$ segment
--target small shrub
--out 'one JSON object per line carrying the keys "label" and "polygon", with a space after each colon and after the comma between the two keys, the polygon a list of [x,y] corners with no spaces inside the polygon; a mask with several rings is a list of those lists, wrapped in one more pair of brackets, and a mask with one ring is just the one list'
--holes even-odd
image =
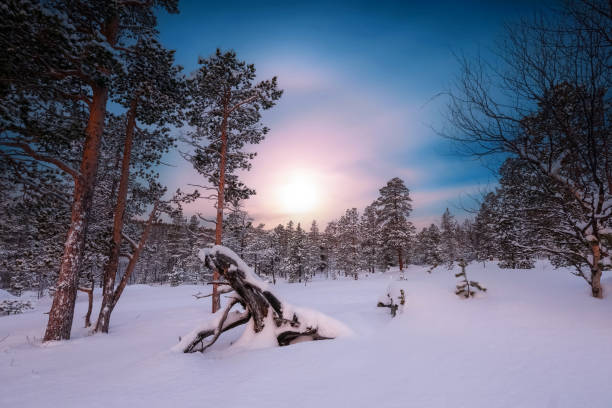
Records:
{"label": "small shrub", "polygon": [[30,301],[10,300],[5,300],[0,303],[0,315],[20,314],[28,310],[34,309],[31,304]]}

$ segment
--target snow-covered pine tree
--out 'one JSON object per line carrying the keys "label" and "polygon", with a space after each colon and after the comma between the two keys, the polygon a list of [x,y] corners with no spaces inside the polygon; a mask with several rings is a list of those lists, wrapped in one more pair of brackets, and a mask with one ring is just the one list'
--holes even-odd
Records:
{"label": "snow-covered pine tree", "polygon": [[356,208],[346,210],[345,214],[341,216],[337,223],[337,265],[338,269],[344,272],[345,276],[353,275],[354,279],[358,279],[359,271],[361,267],[361,240],[359,218],[359,214]]}
{"label": "snow-covered pine tree", "polygon": [[458,264],[462,271],[454,275],[461,281],[456,285],[456,289],[455,294],[461,297],[468,298],[473,297],[476,293],[474,289],[479,291],[486,292],[487,290],[485,287],[481,286],[479,282],[469,280],[467,276],[466,269],[467,263],[464,259],[459,259]]}
{"label": "snow-covered pine tree", "polygon": [[435,267],[443,263],[442,258],[440,244],[441,246],[441,235],[440,230],[433,222],[429,227],[423,228],[417,239],[418,240],[423,264]]}
{"label": "snow-covered pine tree", "polygon": [[497,197],[494,192],[489,192],[484,197],[474,222],[474,236],[476,252],[476,260],[483,262],[492,260],[499,253],[498,248],[498,244],[496,238],[497,223],[496,222],[495,210]]}
{"label": "snow-covered pine tree", "polygon": [[457,224],[454,217],[447,207],[441,218],[440,231],[440,253],[442,261],[451,269],[453,264],[458,258],[457,228]]}
{"label": "snow-covered pine tree", "polygon": [[361,239],[360,262],[362,268],[374,274],[376,268],[380,263],[381,251],[382,253],[380,232],[378,226],[376,208],[374,204],[373,204],[366,207],[361,215],[360,226],[359,225]]}
{"label": "snow-covered pine tree", "polygon": [[400,271],[403,271],[404,261],[406,255],[415,230],[413,225],[408,219],[412,209],[411,199],[409,194],[409,190],[400,178],[395,177],[388,181],[386,185],[379,190],[380,195],[375,203],[377,210],[377,219],[381,234],[383,247],[387,253],[392,253],[398,261]]}
{"label": "snow-covered pine tree", "polygon": [[292,227],[286,229],[293,232],[289,236],[289,266],[289,282],[302,282],[305,278],[305,266],[307,258],[307,235],[299,222],[294,232]]}
{"label": "snow-covered pine tree", "polygon": [[223,230],[223,245],[228,247],[231,249],[243,259],[250,262],[250,255],[247,253],[249,245],[249,236],[251,232],[253,219],[247,213],[239,208],[234,208],[224,220]]}
{"label": "snow-covered pine tree", "polygon": [[274,260],[276,253],[273,241],[274,236],[273,231],[266,231],[264,224],[260,223],[254,228],[250,227],[249,240],[246,252],[248,255],[247,262],[252,266],[255,273],[261,276],[266,275],[272,277],[273,284],[275,281],[275,274],[273,274]]}
{"label": "snow-covered pine tree", "polygon": [[456,236],[457,246],[457,252],[459,257],[468,263],[476,259],[476,252],[474,232],[474,225],[471,219],[467,218],[461,224],[457,224]]}
{"label": "snow-covered pine tree", "polygon": [[[555,214],[549,213],[546,207],[545,197],[527,192],[521,184],[529,181],[529,175],[522,171],[520,163],[515,160],[507,160],[499,171],[502,175],[500,182],[500,187],[497,191],[494,210],[497,222],[496,229],[496,240],[499,250],[499,264],[500,268],[521,269],[529,269],[534,267],[535,245],[536,231],[532,228],[535,224],[561,222]],[[546,235],[541,239],[548,240],[550,236]],[[546,218],[538,220],[539,217]]]}
{"label": "snow-covered pine tree", "polygon": [[168,274],[168,281],[171,286],[178,286],[182,284],[185,280],[185,271],[182,265],[182,260],[179,260],[173,265],[172,269]]}
{"label": "snow-covered pine tree", "polygon": [[308,234],[307,241],[306,271],[306,279],[310,280],[318,273],[322,272],[324,268],[322,257],[322,237],[316,220],[313,220]]}
{"label": "snow-covered pine tree", "polygon": [[[228,204],[236,204],[240,200],[247,198],[255,192],[239,181],[237,171],[251,169],[250,161],[256,153],[245,151],[246,146],[260,143],[269,129],[260,124],[261,112],[274,106],[283,93],[278,89],[276,78],[255,83],[256,73],[255,66],[238,60],[235,52],[230,51],[223,53],[218,49],[214,55],[198,61],[200,66],[188,83],[191,100],[188,112],[189,124],[194,128],[184,140],[192,147],[192,152],[185,154],[196,170],[208,180],[212,193],[209,197],[216,201],[215,244],[222,244],[223,218],[224,210]],[[213,313],[220,308],[220,301],[217,285],[213,285],[212,308]]]}
{"label": "snow-covered pine tree", "polygon": [[330,221],[326,227],[323,236],[323,260],[328,279],[331,275],[332,279],[336,279],[338,270],[337,261],[339,255],[338,244],[338,226],[336,221]]}
{"label": "snow-covered pine tree", "polygon": [[282,224],[280,224],[271,231],[271,247],[273,251],[271,267],[270,273],[272,274],[272,279],[275,284],[277,276],[278,273],[278,277],[285,277],[285,272],[288,268],[288,236],[287,232]]}
{"label": "snow-covered pine tree", "polygon": [[13,292],[23,289],[37,290],[40,298],[48,288],[52,292],[57,279],[57,274],[63,249],[64,238],[69,222],[71,185],[62,173],[36,166],[21,165],[5,157],[0,162],[0,240],[0,286]]}

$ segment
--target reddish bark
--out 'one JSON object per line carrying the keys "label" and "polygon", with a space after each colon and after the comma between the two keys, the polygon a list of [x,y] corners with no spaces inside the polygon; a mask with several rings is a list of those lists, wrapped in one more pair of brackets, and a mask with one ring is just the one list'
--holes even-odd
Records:
{"label": "reddish bark", "polygon": [[600,247],[598,242],[594,242],[591,244],[591,248],[593,256],[593,263],[591,271],[591,280],[592,296],[596,298],[603,298],[603,289],[601,285],[602,269],[600,264],[601,256],[601,252]]}
{"label": "reddish bark", "polygon": [[[96,331],[100,330],[104,332],[108,332],[108,319],[106,315],[103,311],[107,309],[109,305],[113,303],[116,276],[118,268],[121,243],[129,180],[129,172],[134,133],[136,122],[136,116],[137,100],[135,97],[131,103],[127,115],[126,137],[124,144],[119,188],[114,213],[111,249],[110,247],[109,257],[104,269],[104,277],[102,301]],[[107,316],[110,317],[110,311]]]}
{"label": "reddish bark", "polygon": [[128,282],[130,277],[134,270],[140,255],[145,246],[147,240],[153,223],[157,217],[157,213],[158,203],[156,203],[150,214],[140,239],[129,259],[128,265],[117,287],[112,290],[106,302],[101,307],[98,319],[94,331],[99,332],[108,333],[111,314]]}
{"label": "reddish bark", "polygon": [[[71,221],[64,247],[56,289],[43,341],[66,340],[70,338],[77,290],[79,264],[82,253],[97,172],[101,138],[103,133],[106,113],[106,107],[108,96],[108,85],[91,84],[92,96],[89,108],[89,117],[85,132],[85,139],[79,177],[75,178],[75,184],[71,214]],[[101,29],[110,46],[115,45],[119,28],[119,15],[113,15]]]}
{"label": "reddish bark", "polygon": [[[219,170],[220,170],[219,177],[216,220],[215,241],[216,245],[222,245],[222,237],[224,200],[226,163],[227,147],[227,113],[223,119],[221,130],[221,146]],[[212,312],[214,313],[220,309],[220,296],[218,292],[218,285],[213,283],[212,300]],[[215,269],[213,272],[213,281],[217,282],[220,277],[219,271]]]}
{"label": "reddish bark", "polygon": [[86,328],[91,326],[91,316],[93,305],[93,293],[94,287],[92,281],[92,286],[91,288],[87,288],[79,287],[78,290],[87,293],[88,297],[88,309],[85,318],[85,325],[84,327]]}
{"label": "reddish bark", "polygon": [[69,339],[72,325],[77,288],[79,263],[83,248],[88,216],[91,205],[98,164],[99,149],[104,126],[108,90],[105,86],[101,88],[94,88],[87,127],[85,131],[86,135],[80,169],[80,175],[75,181],[74,197],[71,212],[71,221],[64,249],[55,293],[44,338],[44,341]]}
{"label": "reddish bark", "polygon": [[403,269],[402,249],[400,248],[399,247],[398,252],[399,268],[401,272]]}

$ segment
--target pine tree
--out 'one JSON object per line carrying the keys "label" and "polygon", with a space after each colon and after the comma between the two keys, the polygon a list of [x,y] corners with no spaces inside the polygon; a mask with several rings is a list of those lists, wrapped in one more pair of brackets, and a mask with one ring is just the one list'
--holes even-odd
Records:
{"label": "pine tree", "polygon": [[433,223],[428,227],[423,229],[416,240],[418,241],[423,263],[430,266],[435,267],[443,263],[442,258],[440,244],[441,246],[441,234],[439,228]]}
{"label": "pine tree", "polygon": [[442,216],[440,230],[440,248],[442,261],[451,269],[454,262],[458,260],[458,246],[456,234],[457,230],[457,225],[454,217],[447,208]]}
{"label": "pine tree", "polygon": [[475,219],[474,227],[474,231],[476,251],[476,260],[483,262],[493,259],[497,253],[496,231],[497,227],[495,213],[494,214],[497,197],[495,193],[491,192],[485,195]]}
{"label": "pine tree", "polygon": [[[502,177],[500,181],[501,186],[498,190],[494,210],[497,222],[496,231],[496,240],[499,252],[499,264],[500,268],[523,269],[529,269],[534,267],[535,239],[536,231],[532,229],[534,225],[542,222],[547,224],[561,222],[557,215],[542,213],[547,211],[544,197],[533,194],[526,196],[524,187],[516,183],[526,183],[530,177],[520,170],[519,162],[510,160],[506,162],[500,170]],[[528,210],[528,207],[538,210]],[[547,234],[545,239],[551,236]]]}
{"label": "pine tree", "polygon": [[307,257],[307,236],[300,223],[298,223],[294,232],[292,228],[287,227],[287,231],[291,231],[289,238],[289,256],[288,260],[289,276],[289,282],[301,282],[305,277],[305,264]]}
{"label": "pine tree", "polygon": [[380,195],[376,202],[378,223],[381,233],[384,249],[389,253],[395,253],[397,257],[400,270],[403,271],[404,261],[404,257],[410,244],[414,231],[414,227],[408,218],[412,210],[411,199],[409,195],[409,190],[401,179],[395,177],[388,182],[387,185],[380,189]]}
{"label": "pine tree", "polygon": [[359,229],[359,215],[356,208],[347,209],[344,215],[337,222],[337,267],[344,272],[345,276],[352,275],[357,279],[360,267],[361,254],[360,253],[361,245]]}
{"label": "pine tree", "polygon": [[[126,51],[132,47],[131,39],[138,36],[143,43],[151,40],[157,35],[153,3],[92,1],[87,3],[66,1],[39,2],[24,0],[12,0],[3,9],[1,25],[7,35],[2,37],[2,49],[9,51],[10,63],[2,64],[3,92],[1,111],[2,128],[11,130],[0,135],[0,142],[13,161],[24,158],[55,167],[70,177],[73,184],[70,222],[59,272],[58,280],[44,341],[70,338],[79,271],[99,161],[99,151],[105,124],[107,102],[114,92],[114,80],[125,72]],[[177,12],[176,1],[167,0],[154,3],[170,12]],[[70,115],[80,110],[86,115]],[[66,149],[67,143],[75,149]]]}
{"label": "pine tree", "polygon": [[[222,244],[223,216],[225,207],[229,204],[237,204],[239,200],[247,198],[255,192],[238,180],[237,171],[251,169],[250,161],[256,153],[244,151],[247,144],[260,144],[269,129],[260,124],[261,111],[271,108],[282,95],[282,91],[278,89],[276,77],[254,84],[256,74],[254,65],[239,61],[233,51],[223,53],[218,49],[215,54],[208,58],[199,60],[200,67],[189,82],[191,101],[188,113],[189,123],[194,129],[185,140],[193,148],[193,152],[185,155],[197,171],[206,178],[214,192],[210,197],[216,200],[216,222],[215,244]],[[213,313],[220,308],[220,299],[217,293],[217,285],[213,285],[212,308]]]}
{"label": "pine tree", "polygon": [[273,282],[276,282],[276,272],[278,272],[280,276],[284,276],[285,271],[288,269],[288,235],[283,225],[280,224],[271,231],[271,237],[273,254],[272,257],[271,270]]}
{"label": "pine tree", "polygon": [[178,261],[172,268],[171,272],[168,275],[168,280],[171,286],[178,286],[184,282],[185,272],[182,266],[182,262]]}
{"label": "pine tree", "polygon": [[306,279],[309,280],[316,275],[317,272],[321,272],[324,268],[322,248],[322,237],[316,220],[313,220],[308,234],[307,245],[306,268]]}
{"label": "pine tree", "polygon": [[488,291],[485,287],[481,286],[479,282],[475,281],[469,280],[467,276],[466,269],[467,264],[465,260],[459,259],[458,263],[461,268],[461,272],[455,274],[455,277],[460,278],[460,282],[456,285],[456,289],[455,294],[461,297],[468,298],[473,297],[476,293],[474,289],[484,292]]}
{"label": "pine tree", "polygon": [[[168,125],[181,126],[181,121],[177,113],[185,98],[182,79],[179,75],[181,68],[174,65],[174,52],[165,50],[154,38],[140,37],[136,43],[125,49],[125,72],[116,78],[113,99],[126,109],[125,125],[120,137],[112,135],[124,141],[121,150],[121,167],[117,189],[117,196],[113,213],[112,238],[105,267],[102,303],[95,331],[108,332],[111,313],[119,299],[115,290],[115,281],[119,262],[130,180],[137,168],[131,167],[132,156],[141,153],[137,160],[145,161],[147,166],[159,165],[161,155],[167,151],[174,141],[169,135]],[[146,144],[146,151],[133,151],[136,143]],[[158,195],[152,200],[159,200],[165,191],[159,188]],[[137,125],[148,126],[145,131]],[[139,176],[144,176],[142,167]],[[132,256],[139,256],[136,250]]]}
{"label": "pine tree", "polygon": [[476,244],[474,232],[474,224],[470,218],[464,220],[462,224],[457,224],[456,235],[457,249],[458,257],[468,263],[476,259]]}
{"label": "pine tree", "polygon": [[363,214],[361,215],[360,226],[359,225],[361,240],[360,263],[364,269],[369,271],[370,273],[374,273],[376,268],[380,263],[380,258],[382,250],[380,232],[378,226],[376,209],[375,205],[369,205],[364,210]]}
{"label": "pine tree", "polygon": [[336,221],[332,221],[327,224],[324,232],[323,241],[323,260],[325,268],[327,272],[327,278],[331,274],[332,279],[336,279],[336,273],[338,269],[337,262],[339,254],[338,243],[338,227]]}

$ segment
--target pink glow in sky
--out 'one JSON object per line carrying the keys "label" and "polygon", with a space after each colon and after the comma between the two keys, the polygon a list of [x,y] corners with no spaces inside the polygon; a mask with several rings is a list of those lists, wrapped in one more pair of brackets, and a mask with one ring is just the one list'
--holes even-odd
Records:
{"label": "pink glow in sky", "polygon": [[[268,228],[292,220],[308,226],[313,219],[317,220],[322,228],[328,222],[340,216],[347,208],[356,207],[361,210],[378,196],[378,191],[391,177],[399,176],[412,191],[414,213],[413,222],[419,227],[438,218],[440,213],[431,213],[432,204],[455,198],[466,190],[466,186],[447,188],[427,185],[432,173],[430,166],[412,165],[409,157],[400,153],[415,151],[431,142],[431,133],[420,118],[424,111],[416,102],[411,105],[408,97],[401,104],[374,87],[361,84],[358,80],[313,60],[285,58],[282,62],[272,59],[260,65],[259,72],[262,79],[277,74],[281,87],[285,92],[278,105],[264,115],[264,123],[272,129],[263,142],[251,148],[258,153],[251,171],[241,174],[247,185],[256,189],[257,194],[243,204],[256,223],[265,223]],[[188,190],[187,183],[201,184],[202,180],[188,165],[177,157],[170,158],[178,167],[164,175],[169,185],[176,184]],[[294,191],[290,181],[303,179],[314,197],[293,197],[294,201],[308,201],[307,205],[287,205],[287,191]],[[187,214],[198,211],[210,215],[213,211],[211,202],[200,201],[186,207]],[[439,172],[448,166],[437,166]]]}

